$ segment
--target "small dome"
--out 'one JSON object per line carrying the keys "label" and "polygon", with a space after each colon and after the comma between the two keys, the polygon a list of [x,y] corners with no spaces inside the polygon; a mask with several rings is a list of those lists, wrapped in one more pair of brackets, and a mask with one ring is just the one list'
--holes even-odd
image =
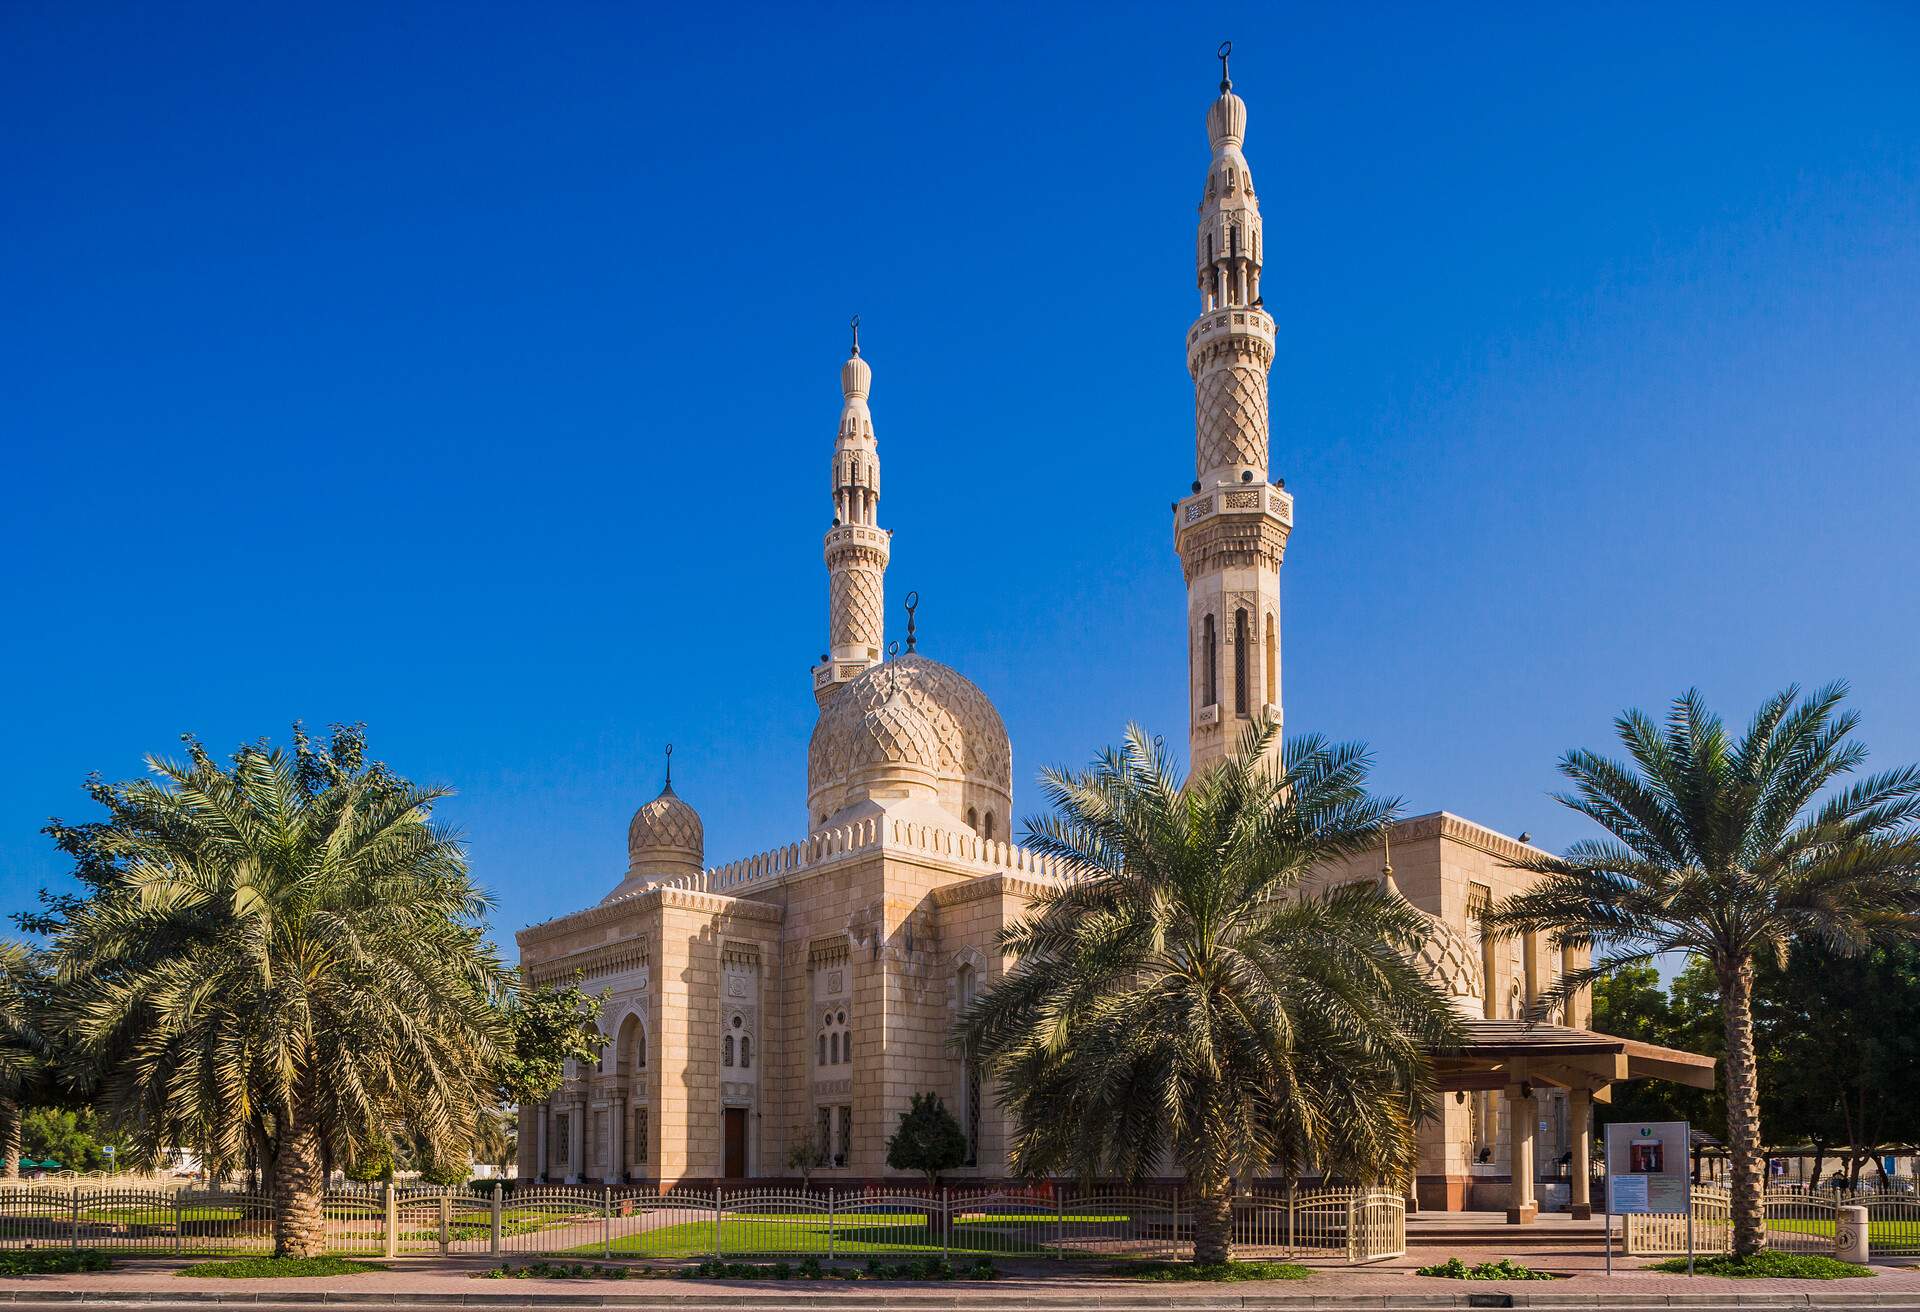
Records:
{"label": "small dome", "polygon": [[[1441,919],[1428,913],[1429,934],[1425,943],[1413,958],[1413,962],[1441,994],[1457,1005],[1468,1000],[1476,1004],[1484,1000],[1481,966],[1477,952],[1467,938]],[[1477,1005],[1468,1014],[1479,1015]]]}
{"label": "small dome", "polygon": [[841,376],[844,396],[849,400],[865,398],[869,395],[871,382],[871,368],[859,355],[856,347],[854,354],[842,365]]}
{"label": "small dome", "polygon": [[1245,102],[1230,90],[1224,90],[1208,110],[1207,129],[1210,143],[1215,152],[1230,147],[1237,149],[1244,141],[1247,112]]}
{"label": "small dome", "polygon": [[695,809],[675,794],[669,781],[658,796],[638,809],[630,822],[628,834],[629,878],[642,873],[678,873],[685,870],[699,871],[703,858],[704,841],[703,824]]}

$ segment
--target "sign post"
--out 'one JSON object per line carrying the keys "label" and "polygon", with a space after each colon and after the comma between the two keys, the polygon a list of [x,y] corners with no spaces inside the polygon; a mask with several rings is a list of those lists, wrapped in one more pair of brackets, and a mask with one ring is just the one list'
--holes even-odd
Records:
{"label": "sign post", "polygon": [[1688,1274],[1693,1275],[1695,1244],[1691,1195],[1689,1123],[1683,1122],[1608,1123],[1605,1141],[1607,1242],[1606,1270],[1612,1274],[1612,1217],[1616,1215],[1684,1213],[1686,1220]]}

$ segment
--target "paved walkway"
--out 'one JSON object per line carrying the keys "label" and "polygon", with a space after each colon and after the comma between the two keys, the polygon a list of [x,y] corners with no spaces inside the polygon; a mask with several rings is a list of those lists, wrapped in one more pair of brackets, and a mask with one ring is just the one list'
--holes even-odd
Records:
{"label": "paved walkway", "polygon": [[[990,1283],[908,1284],[659,1280],[581,1281],[475,1279],[488,1264],[465,1260],[401,1260],[383,1272],[310,1280],[203,1280],[178,1277],[178,1262],[131,1259],[114,1271],[78,1276],[0,1278],[0,1301],[22,1306],[85,1301],[98,1304],[240,1302],[260,1306],[334,1301],[398,1309],[461,1304],[498,1307],[537,1303],[616,1307],[777,1309],[790,1307],[992,1309],[1021,1308],[1167,1309],[1202,1312],[1207,1309],[1518,1306],[1576,1308],[1815,1306],[1920,1310],[1920,1270],[1884,1267],[1876,1279],[1849,1281],[1731,1281],[1650,1273],[1641,1260],[1618,1263],[1613,1279],[1599,1274],[1599,1254],[1572,1251],[1550,1254],[1530,1250],[1523,1259],[1539,1268],[1569,1273],[1572,1278],[1550,1282],[1451,1282],[1411,1275],[1413,1260],[1364,1268],[1326,1267],[1304,1281],[1225,1285],[1145,1284],[1055,1268],[1042,1277],[1018,1274]],[[1474,1262],[1500,1255],[1471,1249],[1456,1254]]]}

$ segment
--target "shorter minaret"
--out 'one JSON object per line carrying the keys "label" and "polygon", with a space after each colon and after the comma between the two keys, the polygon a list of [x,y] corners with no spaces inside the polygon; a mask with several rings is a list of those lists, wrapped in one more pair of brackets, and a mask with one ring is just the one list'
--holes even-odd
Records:
{"label": "shorter minaret", "polygon": [[825,558],[829,574],[829,647],[812,673],[816,701],[824,707],[841,686],[881,659],[884,627],[884,576],[889,557],[889,532],[877,526],[880,479],[877,444],[867,401],[871,383],[871,368],[860,356],[857,315],[852,321],[852,352],[840,371],[844,401],[832,464],[833,521],[825,539]]}

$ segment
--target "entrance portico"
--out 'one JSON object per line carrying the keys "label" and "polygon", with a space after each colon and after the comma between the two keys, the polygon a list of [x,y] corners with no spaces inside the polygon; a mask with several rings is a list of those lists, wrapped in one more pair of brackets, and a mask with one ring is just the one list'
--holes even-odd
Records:
{"label": "entrance portico", "polygon": [[1697,1088],[1713,1088],[1715,1059],[1581,1028],[1507,1020],[1470,1019],[1463,1022],[1467,1042],[1435,1057],[1436,1083],[1442,1092],[1499,1091],[1506,1111],[1507,1222],[1529,1224],[1538,1215],[1536,1147],[1540,1096],[1548,1089],[1564,1090],[1568,1108],[1569,1209],[1575,1220],[1590,1217],[1591,1103],[1610,1101],[1612,1085],[1623,1080],[1661,1079]]}

